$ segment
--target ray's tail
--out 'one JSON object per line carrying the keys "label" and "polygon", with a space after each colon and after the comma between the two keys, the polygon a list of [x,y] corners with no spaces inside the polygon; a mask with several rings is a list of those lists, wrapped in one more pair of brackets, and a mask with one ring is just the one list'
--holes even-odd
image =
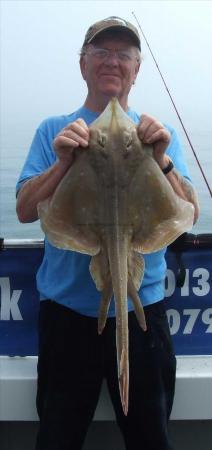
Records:
{"label": "ray's tail", "polygon": [[127,415],[128,409],[129,375],[129,362],[128,339],[128,313],[127,294],[128,272],[127,258],[128,254],[128,244],[126,236],[125,237],[118,228],[108,239],[108,256],[111,275],[116,308],[116,336],[117,358],[118,374],[120,394],[123,411],[125,415]]}

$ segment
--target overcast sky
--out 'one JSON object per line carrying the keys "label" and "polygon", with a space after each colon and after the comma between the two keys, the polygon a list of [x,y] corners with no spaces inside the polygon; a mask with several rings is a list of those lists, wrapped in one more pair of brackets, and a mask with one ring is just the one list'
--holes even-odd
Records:
{"label": "overcast sky", "polygon": [[[134,11],[147,38],[180,112],[190,131],[195,132],[195,128],[206,121],[206,127],[210,124],[212,113],[212,24],[212,1],[179,0],[157,1],[79,1],[26,0],[22,1],[2,0],[1,5],[2,9],[1,82],[1,105],[5,114],[10,116],[10,124],[22,130],[23,124],[27,125],[27,139],[38,122],[48,115],[70,112],[82,104],[87,89],[81,79],[78,63],[78,54],[87,28],[95,21],[110,15],[118,15],[136,24],[132,11]],[[173,122],[173,114],[171,104],[144,40],[142,38],[144,59],[139,78],[131,94],[131,105],[140,112],[144,111],[157,115],[163,120]]]}
{"label": "overcast sky", "polygon": [[[155,1],[131,1],[127,0],[87,1],[27,0],[23,1],[3,0],[1,6],[1,141],[3,156],[10,154],[17,162],[17,171],[22,164],[36,127],[46,117],[70,112],[82,105],[86,94],[86,87],[79,70],[79,51],[88,27],[94,22],[111,15],[117,15],[137,25],[131,11],[133,10],[146,36],[182,118],[208,178],[211,178],[212,169],[211,142],[212,90],[212,1],[179,0]],[[174,125],[183,140],[185,139],[182,129],[146,44],[142,37],[142,50],[144,58],[138,79],[130,97],[130,105],[140,113],[144,112],[154,115],[163,121]],[[194,160],[189,148],[187,157]]]}

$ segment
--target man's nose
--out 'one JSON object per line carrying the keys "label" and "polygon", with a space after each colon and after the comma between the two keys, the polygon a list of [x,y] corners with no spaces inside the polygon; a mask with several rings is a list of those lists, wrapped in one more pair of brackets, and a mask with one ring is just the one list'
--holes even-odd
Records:
{"label": "man's nose", "polygon": [[105,58],[105,63],[108,64],[118,65],[119,61],[119,59],[118,55],[116,51],[110,51],[109,55],[108,53],[106,60]]}

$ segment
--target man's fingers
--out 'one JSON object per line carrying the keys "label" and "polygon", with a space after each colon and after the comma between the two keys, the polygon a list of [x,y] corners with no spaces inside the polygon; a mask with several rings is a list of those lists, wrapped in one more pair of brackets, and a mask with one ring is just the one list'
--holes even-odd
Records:
{"label": "man's fingers", "polygon": [[61,136],[62,140],[61,141],[62,145],[67,146],[72,146],[75,148],[79,146],[83,146],[84,147],[88,146],[89,132],[89,130],[86,124],[83,119],[78,119],[78,120],[68,125],[62,130],[61,131],[58,136],[60,138]]}
{"label": "man's fingers", "polygon": [[141,121],[138,126],[138,134],[140,138],[141,139],[143,140],[146,134],[146,133],[154,120],[154,118],[143,113]]}
{"label": "man's fingers", "polygon": [[87,125],[84,121],[83,119],[77,119],[76,121],[68,125],[64,130],[66,131],[66,130],[70,133],[72,132],[81,137],[85,140],[88,140],[89,134],[89,129]]}
{"label": "man's fingers", "polygon": [[166,129],[162,128],[162,129],[157,130],[149,135],[145,136],[144,141],[145,142],[149,144],[152,144],[157,142],[158,141],[162,141],[165,143],[169,143],[170,139],[170,135],[168,131]]}
{"label": "man's fingers", "polygon": [[61,130],[59,134],[55,137],[54,142],[54,147],[59,157],[61,158],[65,157],[64,150],[72,150],[80,146],[84,148],[88,146],[89,136],[89,130],[87,125],[83,119],[78,119],[74,122],[69,124]]}
{"label": "man's fingers", "polygon": [[75,148],[79,146],[86,147],[88,146],[88,140],[86,136],[85,138],[72,130],[66,128],[66,129],[63,130],[60,135],[57,136],[57,142],[61,144],[63,146],[70,146]]}
{"label": "man's fingers", "polygon": [[170,135],[169,131],[165,128],[161,122],[157,121],[154,117],[146,115],[143,115],[142,118],[141,122],[138,127],[138,135],[141,140],[146,143],[153,143],[157,141],[157,140],[161,140],[165,142],[169,142],[170,140]]}

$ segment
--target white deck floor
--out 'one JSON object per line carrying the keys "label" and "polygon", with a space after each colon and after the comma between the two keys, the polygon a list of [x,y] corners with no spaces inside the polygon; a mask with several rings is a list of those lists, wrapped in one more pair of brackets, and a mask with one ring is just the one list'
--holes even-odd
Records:
{"label": "white deck floor", "polygon": [[[212,356],[202,356],[190,357],[177,357],[177,378],[175,399],[172,414],[172,420],[212,420]],[[12,357],[0,356],[0,421],[37,421],[37,416],[35,406],[37,357]],[[96,412],[94,419],[103,421],[114,420],[114,414],[105,384],[103,385],[102,394]]]}
{"label": "white deck floor", "polygon": [[[212,356],[206,357],[177,357],[177,379],[175,399],[170,426],[170,434],[175,450],[211,450],[212,436]],[[0,450],[34,450],[35,440],[38,427],[37,416],[35,406],[37,357],[31,357],[19,358],[0,357]],[[83,450],[124,450],[124,444],[118,428],[114,420],[114,414],[107,391],[104,385],[93,423],[89,430]]]}

